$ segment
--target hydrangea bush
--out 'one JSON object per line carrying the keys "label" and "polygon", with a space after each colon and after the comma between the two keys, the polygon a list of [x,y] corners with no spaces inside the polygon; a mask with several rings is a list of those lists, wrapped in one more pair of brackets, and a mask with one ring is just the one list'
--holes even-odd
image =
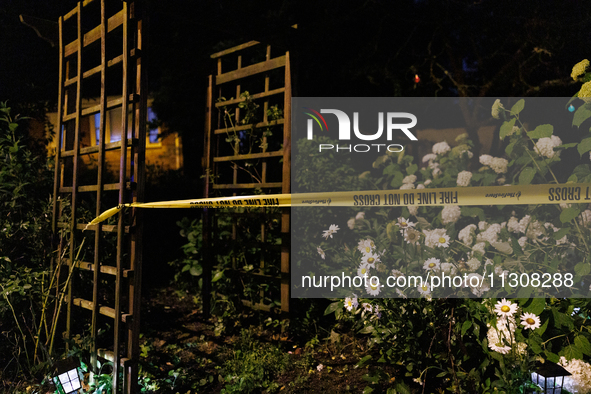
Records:
{"label": "hydrangea bush", "polygon": [[[544,297],[538,286],[521,287],[513,299],[473,299],[491,295],[487,280],[490,273],[527,273],[531,279],[541,280],[543,273],[562,273],[559,288],[567,279],[574,295],[588,296],[591,287],[587,276],[590,272],[591,212],[587,204],[564,203],[552,205],[535,205],[472,207],[467,206],[379,208],[351,213],[349,217],[336,217],[325,225],[324,233],[313,246],[319,266],[330,272],[338,265],[345,274],[380,278],[380,285],[371,281],[342,300],[336,300],[325,310],[365,334],[379,356],[376,362],[398,364],[417,383],[429,388],[444,387],[453,392],[525,392],[532,389],[530,375],[538,361],[560,363],[574,374],[568,383],[572,392],[591,392],[589,377],[591,303],[588,299]],[[491,116],[500,121],[500,137],[505,147],[502,158],[483,154],[476,159],[467,135],[458,136],[453,147],[446,140],[433,144],[432,152],[417,160],[404,152],[384,154],[373,163],[374,171],[361,173],[359,180],[378,189],[420,189],[521,184],[591,183],[591,136],[565,145],[549,123],[531,128],[521,118],[527,100],[520,100],[508,109],[497,99],[491,110]],[[386,277],[402,278],[412,273],[443,273],[477,278],[480,285],[461,288],[458,299],[439,298],[428,282],[421,285],[385,288]],[[588,128],[591,112],[591,73],[586,72],[590,63],[586,60],[574,66],[572,78],[583,83],[581,90],[566,106],[580,98],[572,119],[575,126]],[[581,164],[567,170],[556,170],[565,155],[579,155]],[[496,286],[492,297],[501,297],[505,290]],[[398,298],[373,298],[385,295]]]}

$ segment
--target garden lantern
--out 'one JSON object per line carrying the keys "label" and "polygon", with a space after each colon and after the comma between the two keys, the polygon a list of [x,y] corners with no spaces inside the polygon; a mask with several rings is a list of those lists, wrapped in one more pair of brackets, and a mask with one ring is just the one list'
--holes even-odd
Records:
{"label": "garden lantern", "polygon": [[78,360],[73,358],[61,360],[56,363],[57,371],[56,375],[53,378],[53,382],[55,383],[58,393],[68,394],[76,392],[81,388],[81,381],[78,370],[80,364]]}
{"label": "garden lantern", "polygon": [[557,364],[546,361],[545,363],[541,364],[540,363],[536,364],[536,369],[531,376],[533,382],[543,389],[543,393],[548,394],[560,394],[564,383],[564,377],[572,375],[568,371],[561,366]]}

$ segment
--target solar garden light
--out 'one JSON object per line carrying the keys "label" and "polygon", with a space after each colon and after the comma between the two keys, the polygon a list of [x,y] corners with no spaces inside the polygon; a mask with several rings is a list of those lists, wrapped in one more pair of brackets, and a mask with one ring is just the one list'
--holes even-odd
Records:
{"label": "solar garden light", "polygon": [[57,389],[57,393],[64,394],[68,394],[76,392],[81,388],[81,380],[79,371],[80,363],[77,358],[69,358],[56,362],[57,373],[52,378]]}
{"label": "solar garden light", "polygon": [[543,389],[543,394],[560,394],[564,383],[564,377],[572,375],[568,371],[561,366],[557,364],[546,361],[544,364],[538,363],[536,365],[536,370],[531,375],[532,381]]}

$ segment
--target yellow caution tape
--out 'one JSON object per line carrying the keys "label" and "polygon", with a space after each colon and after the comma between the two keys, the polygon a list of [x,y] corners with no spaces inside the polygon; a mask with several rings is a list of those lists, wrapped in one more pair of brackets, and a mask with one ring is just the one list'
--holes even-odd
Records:
{"label": "yellow caution tape", "polygon": [[413,206],[476,205],[514,205],[535,204],[582,203],[591,202],[591,184],[580,184],[571,183],[567,184],[525,185],[444,188],[397,190],[383,190],[336,192],[238,196],[143,203],[122,204],[106,211],[92,221],[89,225],[93,225],[101,222],[114,215],[126,207],[145,208],[215,208],[238,207],[270,207],[337,206],[366,207]]}

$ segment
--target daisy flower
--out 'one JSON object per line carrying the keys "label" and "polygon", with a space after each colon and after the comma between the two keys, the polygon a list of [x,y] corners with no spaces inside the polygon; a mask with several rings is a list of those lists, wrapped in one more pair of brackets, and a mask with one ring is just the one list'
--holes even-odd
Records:
{"label": "daisy flower", "polygon": [[357,272],[359,277],[364,277],[364,275],[367,275],[369,278],[369,272],[370,268],[371,268],[369,264],[365,263],[361,263],[361,264]]}
{"label": "daisy flower", "polygon": [[423,268],[424,269],[428,271],[434,271],[439,269],[440,267],[440,260],[432,257],[432,258],[427,259],[424,263]]}
{"label": "daisy flower", "polygon": [[364,311],[369,312],[371,313],[373,310],[372,305],[368,303],[363,303],[362,306],[364,310]]}
{"label": "daisy flower", "polygon": [[518,306],[516,303],[512,303],[504,298],[500,301],[499,301],[495,304],[495,308],[494,310],[499,316],[504,317],[511,317],[517,312]]}
{"label": "daisy flower", "polygon": [[418,243],[420,238],[420,232],[417,231],[411,228],[407,229],[409,230],[404,231],[404,240],[409,244],[414,245]]}
{"label": "daisy flower", "polygon": [[378,281],[378,283],[374,283],[374,282],[370,280],[368,284],[368,286],[366,286],[366,290],[368,294],[375,296],[379,294],[383,285],[380,285]]}
{"label": "daisy flower", "polygon": [[374,242],[369,239],[365,239],[367,240],[363,240],[359,241],[358,246],[358,250],[364,254],[368,254],[371,253],[372,248],[376,247],[375,246]]}
{"label": "daisy flower", "polygon": [[370,253],[363,255],[363,257],[361,263],[364,264],[364,263],[371,267],[371,268],[375,268],[375,264],[376,262],[380,262],[380,258],[378,254]]}
{"label": "daisy flower", "polygon": [[327,239],[329,238],[327,237],[333,238],[333,236],[332,235],[336,233],[340,228],[337,226],[339,225],[331,224],[328,230],[324,230],[323,237]]}
{"label": "daisy flower", "polygon": [[345,304],[344,302],[345,308],[349,311],[351,311],[357,308],[358,304],[357,296],[354,294],[353,293],[353,297],[346,297],[345,300]]}
{"label": "daisy flower", "polygon": [[422,285],[417,286],[417,288],[419,292],[421,295],[430,296],[431,291],[430,288],[429,283],[425,281]]}
{"label": "daisy flower", "polygon": [[321,249],[323,248],[317,247],[317,251],[323,260],[324,258],[325,260],[325,252]]}
{"label": "daisy flower", "polygon": [[415,225],[415,223],[411,222],[403,217],[400,217],[396,220],[398,220],[398,223],[397,223],[400,228],[401,233],[404,233],[404,230],[408,229],[406,228],[414,227]]}
{"label": "daisy flower", "polygon": [[525,329],[529,329],[533,330],[540,327],[541,326],[541,322],[539,317],[532,313],[524,313],[521,317],[521,324],[525,326]]}
{"label": "daisy flower", "polygon": [[[394,269],[391,271],[391,275],[395,278],[401,277],[404,276],[404,273],[396,269]],[[590,287],[591,289],[591,286]]]}
{"label": "daisy flower", "polygon": [[442,234],[435,238],[435,246],[447,248],[449,246],[449,242],[450,238],[447,234]]}

